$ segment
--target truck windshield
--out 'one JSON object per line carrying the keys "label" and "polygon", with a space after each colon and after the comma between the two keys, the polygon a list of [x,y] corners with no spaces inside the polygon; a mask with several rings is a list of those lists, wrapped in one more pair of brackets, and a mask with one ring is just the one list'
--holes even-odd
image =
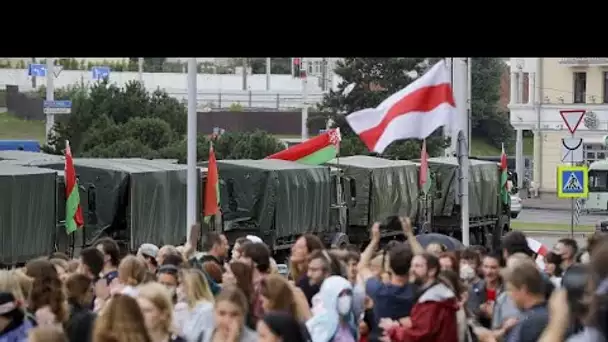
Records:
{"label": "truck windshield", "polygon": [[608,170],[589,170],[589,192],[608,192]]}

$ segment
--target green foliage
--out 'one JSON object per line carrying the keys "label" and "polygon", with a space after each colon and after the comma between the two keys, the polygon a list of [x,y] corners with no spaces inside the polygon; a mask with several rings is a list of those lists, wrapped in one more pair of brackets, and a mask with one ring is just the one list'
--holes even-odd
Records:
{"label": "green foliage", "polygon": [[508,113],[500,109],[499,104],[501,88],[501,77],[507,68],[501,58],[472,58],[472,73],[471,92],[472,100],[471,104],[472,108],[472,134],[476,137],[481,137],[496,147],[500,147],[503,142],[508,147],[513,143],[514,133],[512,126],[510,125]]}
{"label": "green foliage", "polygon": [[[340,127],[343,138],[340,148],[340,154],[344,156],[358,154],[369,154],[368,150],[356,135],[351,130],[345,119],[345,114],[362,109],[375,107],[382,101],[392,94],[405,87],[415,79],[411,76],[421,75],[437,60],[425,58],[346,58],[342,61],[338,61],[335,71],[343,80],[338,86],[338,91],[330,90],[318,108],[326,117],[334,122],[334,127]],[[420,157],[420,141],[411,139],[395,142],[390,145],[382,156],[391,159],[416,159]],[[427,141],[427,149],[430,155],[438,155],[450,143],[441,137],[441,131],[437,130]],[[343,96],[344,89],[353,82],[356,86],[347,96]],[[319,120],[319,116],[315,116],[314,120]]]}
{"label": "green foliage", "polygon": [[[102,80],[89,89],[84,85],[78,85],[65,89],[57,89],[55,95],[57,99],[69,99],[73,101],[72,114],[63,117],[55,124],[54,131],[49,137],[50,144],[42,149],[48,153],[61,154],[65,148],[65,141],[69,139],[74,155],[78,157],[123,158],[131,157],[176,159],[185,163],[187,155],[187,142],[186,138],[187,120],[186,108],[177,100],[169,96],[163,91],[157,90],[150,94],[137,82],[128,83],[123,89]],[[250,133],[227,133],[214,139],[216,154],[219,159],[229,159],[246,158],[261,159],[284,148],[278,139],[264,132],[257,131]],[[199,160],[207,160],[209,149],[209,138],[200,134],[197,138],[197,155]]]}

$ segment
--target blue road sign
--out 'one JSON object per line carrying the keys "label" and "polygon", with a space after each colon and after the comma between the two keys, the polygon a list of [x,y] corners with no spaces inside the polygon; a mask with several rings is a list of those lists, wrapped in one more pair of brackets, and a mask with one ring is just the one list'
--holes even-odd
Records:
{"label": "blue road sign", "polygon": [[45,114],[69,114],[71,113],[72,101],[66,100],[62,100],[64,101],[44,101],[43,105],[43,109]]}
{"label": "blue road sign", "polygon": [[560,165],[558,168],[558,172],[557,193],[559,198],[586,198],[588,195],[588,171],[587,167]]}
{"label": "blue road sign", "polygon": [[110,67],[102,66],[98,66],[100,67],[94,67],[91,69],[92,73],[92,76],[93,80],[101,80],[105,78],[109,78],[110,74]]}
{"label": "blue road sign", "polygon": [[45,77],[47,69],[46,70],[46,65],[42,64],[29,64],[28,69],[28,76]]}

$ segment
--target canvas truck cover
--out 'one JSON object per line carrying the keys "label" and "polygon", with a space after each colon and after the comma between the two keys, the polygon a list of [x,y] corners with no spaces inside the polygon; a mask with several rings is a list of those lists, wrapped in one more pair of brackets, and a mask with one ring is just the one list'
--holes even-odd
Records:
{"label": "canvas truck cover", "polygon": [[16,151],[0,151],[0,160],[4,161],[6,160],[10,160],[14,161],[14,164],[26,166],[33,162],[48,161],[61,161],[63,164],[64,157],[62,156],[48,154],[36,152]]}
{"label": "canvas truck cover", "polygon": [[404,215],[412,217],[416,216],[418,205],[418,169],[415,163],[402,160],[391,160],[368,156],[351,156],[334,159],[327,164],[344,170],[344,176],[355,180],[356,188],[356,206],[349,211],[349,225],[358,226],[367,226],[372,222],[384,220],[387,216],[398,215]]}
{"label": "canvas truck cover", "polygon": [[[220,202],[225,221],[248,219],[263,231],[267,231],[274,227],[274,232],[275,237],[287,236],[309,232],[321,231],[329,227],[330,209],[331,204],[330,195],[330,169],[326,167],[305,165],[283,160],[264,159],[262,160],[221,160],[217,162],[220,181]],[[227,229],[231,228],[226,224]]]}
{"label": "canvas truck cover", "polygon": [[[87,229],[86,234],[86,239],[89,243],[102,230],[112,226],[119,226],[125,222],[130,227],[129,240],[133,249],[146,242],[158,244],[165,243],[179,243],[184,239],[186,228],[185,216],[186,186],[186,166],[150,161],[143,159],[116,159],[74,158],[74,165],[81,184],[87,188],[90,184],[95,186],[96,199],[97,229]],[[63,170],[63,163],[33,162],[34,166]],[[85,224],[87,218],[85,214]]]}
{"label": "canvas truck cover", "polygon": [[[498,195],[499,185],[499,171],[496,163],[471,159],[469,163],[469,212],[471,217],[494,216],[498,215],[499,211],[499,199]],[[449,157],[429,158],[429,169],[439,178],[441,185],[441,199],[434,199],[434,216],[451,216],[455,205],[459,203],[458,194],[458,163],[456,158]],[[437,182],[433,182],[433,189]]]}
{"label": "canvas truck cover", "polygon": [[24,262],[36,257],[47,255],[53,251],[53,245],[56,228],[56,182],[57,172],[53,170],[30,167],[24,167],[5,163],[0,166],[0,225],[0,264],[12,264]]}
{"label": "canvas truck cover", "polygon": [[113,163],[125,169],[130,174],[130,205],[131,249],[137,248],[143,243],[154,243],[160,245],[168,244],[177,245],[186,240],[187,216],[187,166],[158,161],[142,159],[112,159]]}

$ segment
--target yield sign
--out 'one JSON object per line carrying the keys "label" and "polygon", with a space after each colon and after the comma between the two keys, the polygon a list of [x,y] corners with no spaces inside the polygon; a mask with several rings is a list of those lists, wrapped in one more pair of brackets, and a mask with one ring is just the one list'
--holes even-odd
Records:
{"label": "yield sign", "polygon": [[585,110],[560,110],[560,114],[563,120],[571,134],[575,133],[583,118],[586,112]]}

